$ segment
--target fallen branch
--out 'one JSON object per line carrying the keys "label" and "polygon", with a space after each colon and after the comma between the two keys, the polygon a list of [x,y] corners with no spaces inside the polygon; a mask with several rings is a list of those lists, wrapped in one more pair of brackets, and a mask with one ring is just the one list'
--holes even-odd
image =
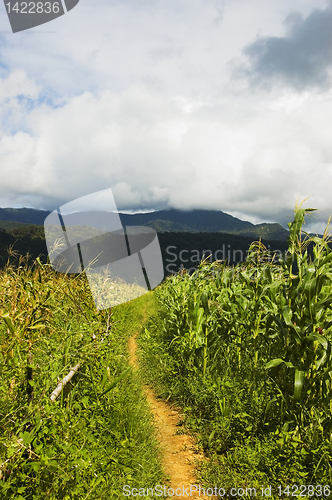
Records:
{"label": "fallen branch", "polygon": [[71,370],[66,377],[63,378],[63,379],[58,385],[55,390],[51,393],[50,398],[52,402],[57,398],[62,391],[64,387],[71,379],[78,370],[80,368],[80,364],[78,363],[75,367],[71,369]]}

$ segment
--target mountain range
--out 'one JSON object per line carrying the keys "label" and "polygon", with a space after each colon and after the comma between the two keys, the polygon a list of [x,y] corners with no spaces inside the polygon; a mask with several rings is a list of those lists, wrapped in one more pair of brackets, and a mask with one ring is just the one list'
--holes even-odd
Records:
{"label": "mountain range", "polygon": [[[151,227],[159,233],[177,232],[202,233],[226,233],[259,239],[259,238],[278,241],[286,241],[290,232],[277,223],[269,223],[253,224],[247,221],[243,221],[224,212],[215,210],[206,210],[196,209],[189,211],[184,211],[176,209],[171,209],[147,213],[127,214],[119,213],[121,221],[124,226],[132,226],[139,225]],[[45,218],[49,215],[49,211],[26,208],[0,208],[0,228],[8,230],[12,230],[26,224],[43,225]]]}

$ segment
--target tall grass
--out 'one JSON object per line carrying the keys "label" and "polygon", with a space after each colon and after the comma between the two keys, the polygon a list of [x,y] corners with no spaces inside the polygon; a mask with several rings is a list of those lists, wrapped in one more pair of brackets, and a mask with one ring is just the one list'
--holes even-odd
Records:
{"label": "tall grass", "polygon": [[[142,319],[142,309],[148,296],[118,306],[112,310],[96,311],[86,277],[55,274],[49,265],[44,265],[38,260],[29,268],[22,258],[16,267],[8,265],[0,274],[0,374],[0,497],[4,499],[96,499],[123,498],[122,486],[129,483],[135,487],[157,484],[163,479],[156,442],[152,432],[150,415],[138,379],[128,368],[127,339],[139,326]],[[77,362],[82,366],[54,403],[50,401],[50,393]]]}

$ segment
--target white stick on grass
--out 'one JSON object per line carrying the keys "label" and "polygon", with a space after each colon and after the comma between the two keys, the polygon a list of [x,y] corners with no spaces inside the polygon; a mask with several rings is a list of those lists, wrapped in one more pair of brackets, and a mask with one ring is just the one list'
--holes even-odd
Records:
{"label": "white stick on grass", "polygon": [[80,367],[80,363],[78,363],[75,367],[71,369],[71,370],[66,377],[64,377],[60,383],[58,385],[55,390],[51,393],[50,398],[52,402],[57,398],[63,389],[64,387],[71,379],[78,370]]}

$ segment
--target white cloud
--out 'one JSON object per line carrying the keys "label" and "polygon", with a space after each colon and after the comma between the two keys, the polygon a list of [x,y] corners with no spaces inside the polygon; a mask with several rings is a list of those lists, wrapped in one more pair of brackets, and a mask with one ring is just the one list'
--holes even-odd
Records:
{"label": "white cloud", "polygon": [[35,99],[38,97],[39,90],[37,85],[29,78],[27,76],[24,71],[20,70],[15,70],[6,78],[0,78],[0,104],[2,104],[6,101],[12,98],[22,95]]}
{"label": "white cloud", "polygon": [[308,203],[320,209],[322,218],[327,219],[331,211],[330,192],[332,160],[331,131],[332,94],[328,91],[298,93],[280,86],[268,92],[234,89],[230,74],[230,63],[257,37],[283,37],[287,29],[283,22],[292,11],[299,11],[305,19],[314,8],[326,8],[326,1],[294,0],[291,8],[286,0],[263,3],[259,0],[209,1],[204,0],[136,1],[121,2],[101,0],[97,3],[86,0],[66,15],[44,27],[57,32],[33,35],[26,33],[4,36],[1,51],[2,62],[9,68],[0,82],[0,104],[2,112],[0,143],[0,203],[1,207],[25,205],[51,209],[86,194],[112,187],[119,209],[156,209],[165,207],[221,209],[253,221],[280,220],[285,226],[287,215],[292,215],[296,198],[311,197]]}
{"label": "white cloud", "polygon": [[303,101],[297,101],[290,92],[288,105],[286,92],[277,107],[274,97],[265,96],[259,101],[245,97],[224,96],[219,102],[196,105],[187,102],[184,110],[183,100],[161,92],[151,93],[147,88],[134,86],[120,94],[106,91],[95,96],[88,92],[70,99],[62,107],[55,109],[41,105],[30,112],[26,118],[26,127],[30,132],[3,136],[0,145],[0,158],[3,181],[0,189],[2,200],[24,192],[25,200],[43,199],[43,207],[52,209],[73,199],[92,192],[112,187],[118,206],[123,209],[172,207],[221,209],[227,211],[238,211],[258,219],[284,218],[286,212],[291,213],[297,197],[313,196],[309,200],[327,216],[330,210],[330,189],[332,157],[331,133],[332,95],[320,96],[310,95]]}
{"label": "white cloud", "polygon": [[[170,89],[176,94],[182,94],[191,97],[220,90],[221,86],[228,78],[227,62],[240,55],[244,46],[259,36],[280,36],[285,33],[284,19],[294,10],[307,17],[314,8],[325,8],[326,0],[293,0],[290,7],[289,0],[272,0],[266,3],[259,0],[174,0],[141,1],[133,0],[123,2],[113,0],[86,0],[81,2],[69,13],[37,29],[15,34],[1,35],[2,41],[0,47],[1,61],[11,69],[23,69],[28,75],[32,75],[51,97],[73,95],[87,91],[107,90],[120,91],[127,86],[148,81],[152,84]],[[4,6],[0,5],[3,14],[0,18],[0,30],[8,30],[9,25]],[[46,34],[41,31],[55,31]]]}

